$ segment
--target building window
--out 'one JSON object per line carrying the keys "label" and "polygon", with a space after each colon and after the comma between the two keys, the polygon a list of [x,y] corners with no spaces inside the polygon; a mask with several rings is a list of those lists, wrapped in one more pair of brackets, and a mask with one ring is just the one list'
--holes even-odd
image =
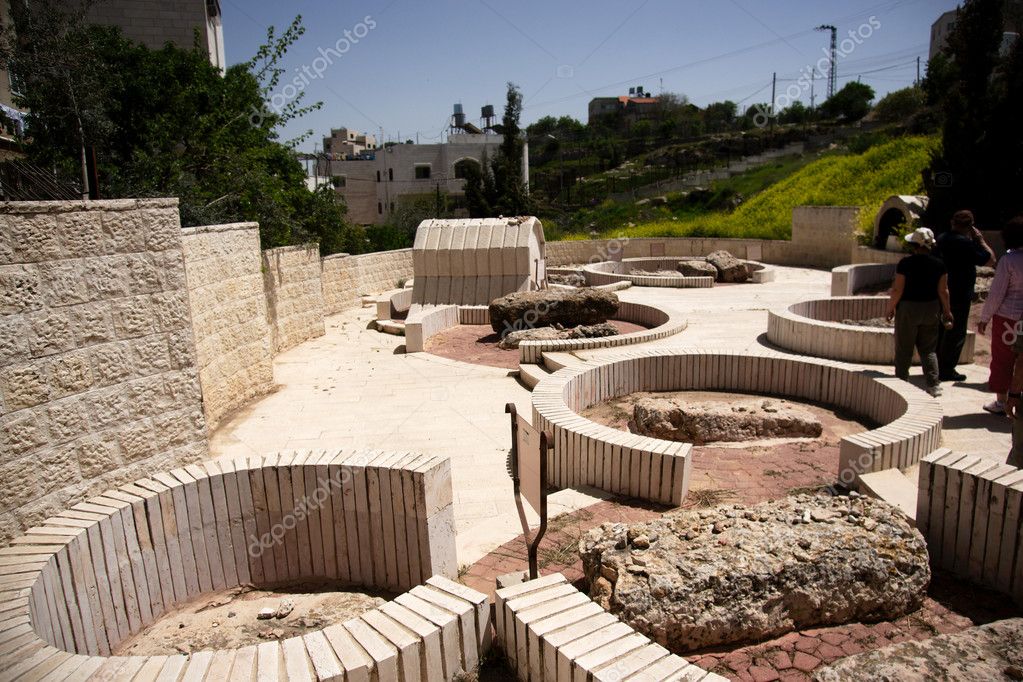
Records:
{"label": "building window", "polygon": [[376,181],[379,182],[381,181],[381,174],[379,170],[377,170],[376,173]]}
{"label": "building window", "polygon": [[420,180],[426,179],[430,179],[431,175],[431,169],[430,165],[422,164],[416,164],[414,168],[415,179]]}
{"label": "building window", "polygon": [[393,181],[394,179],[393,168],[389,168],[388,171],[388,175],[389,181]]}
{"label": "building window", "polygon": [[395,209],[395,205],[393,201],[392,203],[391,201],[389,209],[391,213],[393,213]]}
{"label": "building window", "polygon": [[383,214],[383,206],[382,202],[378,202],[378,214]]}

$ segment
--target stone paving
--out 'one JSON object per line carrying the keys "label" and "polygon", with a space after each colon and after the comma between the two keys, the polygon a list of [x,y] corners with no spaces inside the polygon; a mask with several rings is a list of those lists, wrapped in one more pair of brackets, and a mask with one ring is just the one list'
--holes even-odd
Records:
{"label": "stone paving", "polygon": [[[362,308],[327,319],[327,334],[281,355],[274,361],[277,391],[229,417],[211,437],[212,455],[265,453],[280,450],[355,447],[446,454],[452,459],[457,548],[462,582],[490,594],[497,575],[525,568],[525,551],[507,469],[509,429],[504,403],[514,402],[522,413],[530,414],[529,395],[504,369],[473,365],[428,354],[403,355],[402,339],[369,330],[372,310]],[[1001,601],[993,595],[968,589],[938,576],[923,610],[892,623],[860,624],[792,633],[776,640],[691,656],[692,662],[735,680],[805,680],[813,669],[842,656],[894,642],[927,637],[1004,616]],[[651,303],[684,313],[690,325],[683,334],[649,344],[666,347],[705,347],[729,350],[754,350],[766,346],[767,310],[829,293],[830,272],[779,267],[776,282],[692,290],[635,288],[618,293],[623,300]],[[729,501],[753,502],[778,497],[795,488],[827,483],[837,466],[837,452],[824,447],[815,454],[782,462],[760,457],[753,467],[742,451],[717,451],[694,464],[694,490],[686,507]],[[542,572],[562,571],[571,581],[582,577],[575,544],[582,532],[605,521],[642,521],[659,515],[665,509],[635,500],[609,499],[598,491],[563,490],[550,496],[551,528],[540,549]],[[966,382],[946,386],[941,402],[945,412],[944,446],[1004,461],[1009,445],[1008,420],[983,413],[987,368],[965,364]],[[597,357],[609,351],[577,352],[581,358]],[[872,367],[890,375],[890,367]]]}
{"label": "stone paving", "polygon": [[[210,439],[212,455],[266,453],[280,450],[358,447],[446,454],[452,458],[459,564],[468,566],[520,533],[507,470],[507,456],[510,433],[504,403],[515,402],[521,412],[529,414],[529,393],[502,369],[468,364],[423,353],[404,356],[401,352],[402,339],[368,329],[373,310],[366,308],[328,318],[326,335],[302,344],[275,359],[277,391],[225,419]],[[831,284],[829,271],[778,267],[776,282],[753,285],[727,285],[704,289],[671,289],[635,288],[620,292],[621,299],[655,304],[685,313],[690,325],[684,333],[649,345],[672,347],[704,347],[741,350],[762,347],[767,323],[767,310],[811,297],[827,296]],[[979,410],[988,397],[982,391],[987,369],[966,364],[967,383],[947,386],[942,404],[946,411],[945,446],[1002,460],[1009,449],[1008,422]],[[602,492],[564,490],[551,496],[551,515],[587,506],[606,496]],[[748,479],[737,464],[723,465],[721,475]],[[594,357],[609,351],[585,351],[579,357]]]}

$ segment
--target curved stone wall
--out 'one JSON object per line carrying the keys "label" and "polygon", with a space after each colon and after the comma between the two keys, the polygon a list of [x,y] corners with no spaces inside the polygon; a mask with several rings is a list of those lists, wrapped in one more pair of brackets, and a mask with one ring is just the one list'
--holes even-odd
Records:
{"label": "curved stone wall", "polygon": [[678,259],[650,258],[635,258],[619,262],[609,261],[587,264],[582,269],[590,286],[598,286],[624,282],[628,282],[635,286],[682,288],[705,288],[714,286],[714,277],[689,277],[679,274],[671,276],[649,276],[628,274],[631,269],[655,270],[676,270]]}
{"label": "curved stone wall", "polygon": [[[867,364],[894,364],[894,332],[892,328],[841,324],[842,319],[856,320],[877,318],[885,316],[888,297],[849,296],[803,301],[781,310],[769,311],[767,338],[773,345],[810,356]],[[975,332],[969,331],[964,345],[963,357],[973,359],[975,345]]]}
{"label": "curved stone wall", "polygon": [[852,296],[865,287],[885,283],[889,283],[894,279],[896,272],[896,263],[860,263],[841,266],[832,269],[831,282],[831,297]]}
{"label": "curved stone wall", "polygon": [[[449,459],[424,455],[368,452],[302,452],[250,458],[224,459],[178,469],[111,490],[46,521],[0,551],[0,602],[7,618],[1,627],[0,676],[7,679],[67,671],[84,679],[92,675],[132,679],[227,678],[229,672],[239,678],[328,679],[344,674],[382,680],[452,679],[459,671],[474,668],[488,639],[486,597],[442,577],[456,573]],[[123,642],[180,605],[204,594],[242,584],[293,584],[318,578],[407,592],[359,618],[302,636],[238,649],[180,656],[120,657],[111,655]]]}
{"label": "curved stone wall", "polygon": [[651,438],[604,426],[579,416],[581,410],[605,400],[642,391],[718,390],[768,395],[820,403],[844,409],[883,426],[841,439],[838,481],[852,487],[862,473],[912,465],[940,444],[941,418],[940,405],[921,390],[900,380],[826,361],[812,361],[776,354],[738,354],[699,350],[649,349],[614,355],[592,362],[563,368],[538,383],[532,395],[534,425],[553,434],[555,447],[548,460],[549,479],[555,486],[570,487],[587,485],[611,492],[678,506],[687,492],[692,459],[692,445]]}
{"label": "curved stone wall", "polygon": [[670,313],[650,305],[621,301],[616,319],[648,327],[644,330],[608,337],[576,339],[522,341],[519,346],[521,363],[540,364],[544,352],[565,352],[624,346],[648,342],[674,335],[686,330],[687,323],[681,313]]}

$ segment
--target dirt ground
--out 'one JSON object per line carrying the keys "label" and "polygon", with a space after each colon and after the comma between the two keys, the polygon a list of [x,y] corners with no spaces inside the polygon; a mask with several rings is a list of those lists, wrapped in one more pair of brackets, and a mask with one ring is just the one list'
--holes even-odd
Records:
{"label": "dirt ground", "polygon": [[[500,337],[489,325],[460,325],[434,336],[426,343],[426,351],[435,355],[470,363],[509,369],[517,369],[519,365],[519,349],[504,350],[497,347]],[[636,324],[617,320],[610,320],[618,329],[622,335],[647,328]]]}
{"label": "dirt ground", "polygon": [[[694,446],[690,496],[702,504],[733,502],[753,503],[778,498],[801,489],[832,484],[838,466],[839,444],[842,437],[867,430],[874,427],[851,414],[818,404],[797,401],[786,398],[785,402],[808,411],[820,420],[823,428],[822,436],[815,438],[777,438]],[[633,403],[643,396],[671,397],[691,401],[713,401],[746,400],[756,395],[706,391],[684,391],[661,393],[635,393],[592,406],[581,413],[584,418],[628,432]],[[762,396],[780,402],[778,397]]]}
{"label": "dirt ground", "polygon": [[[193,651],[238,648],[272,639],[282,639],[302,635],[358,616],[389,600],[393,596],[382,592],[355,590],[335,585],[301,585],[292,589],[265,590],[243,587],[206,595],[165,616],[123,644],[115,654],[140,656],[188,653]],[[289,600],[295,607],[286,617],[261,620],[256,617],[262,608],[276,609]]]}

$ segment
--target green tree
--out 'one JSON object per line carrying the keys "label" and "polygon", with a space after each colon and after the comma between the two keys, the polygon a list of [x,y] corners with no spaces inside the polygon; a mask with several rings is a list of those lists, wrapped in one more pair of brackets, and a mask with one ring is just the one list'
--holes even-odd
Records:
{"label": "green tree", "polygon": [[508,83],[505,109],[499,131],[504,136],[497,154],[492,160],[482,159],[481,168],[467,168],[465,187],[466,201],[471,217],[485,217],[526,215],[531,212],[532,203],[529,198],[522,171],[522,164],[525,141],[519,126],[522,106],[522,95],[515,83]]}
{"label": "green tree", "polygon": [[925,92],[939,104],[943,117],[941,144],[923,175],[929,199],[926,222],[939,229],[946,229],[952,212],[965,208],[973,210],[980,225],[994,227],[1023,210],[1019,188],[1023,179],[1023,138],[1020,134],[1019,119],[1023,104],[1023,41],[1016,39],[1006,52],[1002,52],[1004,17],[1004,5],[998,0],[968,0],[960,10],[944,56],[930,60]]}
{"label": "green tree", "polygon": [[912,86],[891,92],[880,99],[874,108],[874,117],[880,122],[898,122],[907,120],[920,111],[925,105],[924,91],[918,87]]}
{"label": "green tree", "polygon": [[364,234],[345,220],[345,208],[333,191],[310,192],[292,144],[281,143],[277,131],[281,124],[320,105],[303,106],[299,95],[275,110],[268,103],[285,74],[280,62],[287,50],[303,33],[300,16],[279,37],[271,27],[265,44],[249,62],[233,66],[221,73],[198,46],[188,50],[170,46],[154,51],[123,38],[118,29],[84,24],[84,7],[57,0],[40,0],[30,3],[12,3],[14,33],[5,33],[0,60],[11,71],[16,87],[18,105],[31,111],[27,132],[29,157],[40,165],[62,169],[71,174],[79,167],[83,146],[95,148],[101,194],[108,198],[178,196],[183,225],[241,221],[259,221],[263,248],[316,240],[323,253],[364,250]]}
{"label": "green tree", "polygon": [[847,122],[859,121],[870,111],[870,103],[876,95],[872,87],[856,81],[851,81],[823,103],[819,109],[821,116],[827,119],[841,119]]}
{"label": "green tree", "polygon": [[811,119],[811,111],[800,101],[796,100],[778,114],[778,121],[783,124],[800,124],[805,123]]}

